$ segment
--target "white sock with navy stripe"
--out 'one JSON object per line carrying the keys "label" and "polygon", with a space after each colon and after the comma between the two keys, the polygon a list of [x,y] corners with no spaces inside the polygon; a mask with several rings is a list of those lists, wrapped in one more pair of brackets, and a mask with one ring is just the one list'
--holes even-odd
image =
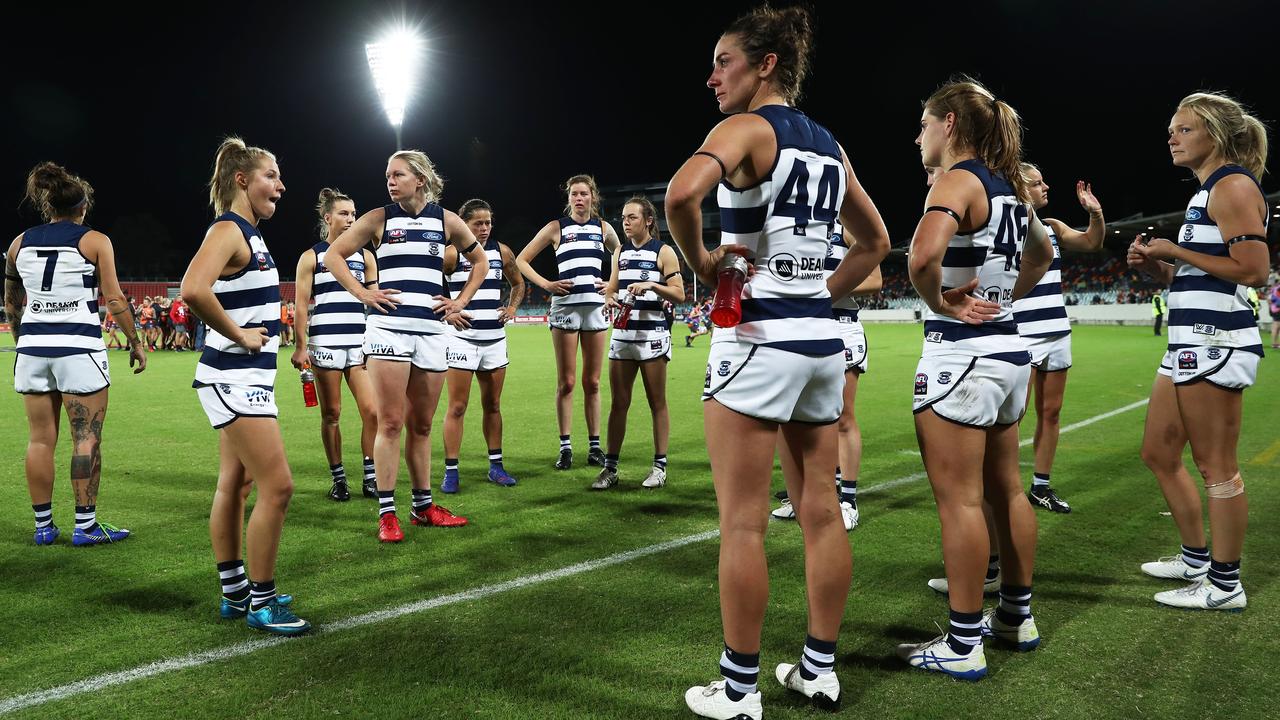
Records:
{"label": "white sock with navy stripe", "polygon": [[489,461],[491,469],[502,469],[503,465],[503,455],[501,447],[497,448],[489,448]]}
{"label": "white sock with navy stripe", "polygon": [[232,601],[242,601],[249,596],[249,582],[245,573],[243,560],[233,560],[217,563],[217,567],[223,596]]}
{"label": "white sock with navy stripe", "polygon": [[1220,562],[1212,559],[1208,576],[1209,581],[1222,592],[1234,592],[1240,587],[1240,561],[1230,562]]}
{"label": "white sock with navy stripe", "polygon": [[970,613],[962,613],[951,609],[948,631],[946,637],[947,643],[954,652],[960,655],[968,655],[981,641],[980,627],[982,615],[981,611]]}
{"label": "white sock with navy stripe", "polygon": [[1198,548],[1189,547],[1184,544],[1181,547],[1181,555],[1185,564],[1192,568],[1201,569],[1210,562],[1210,554],[1207,546]]}
{"label": "white sock with navy stripe", "polygon": [[759,672],[759,653],[751,654],[738,653],[726,645],[720,660],[720,671],[726,682],[725,688],[726,694],[733,702],[739,701],[748,694],[757,692],[757,684]]}
{"label": "white sock with navy stripe", "polygon": [[330,465],[330,469],[333,482],[346,482],[345,468],[341,462],[336,464]]}
{"label": "white sock with navy stripe", "polygon": [[32,507],[35,518],[35,528],[38,530],[52,525],[52,517],[51,502],[42,504],[33,504]]}
{"label": "white sock with navy stripe", "polygon": [[371,483],[375,481],[375,465],[373,459],[369,457],[363,457],[363,467],[364,483]]}
{"label": "white sock with navy stripe", "polygon": [[394,490],[378,490],[377,492],[379,503],[379,513],[380,517],[387,514],[395,514],[396,510],[394,502]]}
{"label": "white sock with navy stripe", "polygon": [[414,488],[412,492],[412,506],[414,512],[420,514],[428,509],[432,504],[432,496],[430,488],[422,489]]}
{"label": "white sock with navy stripe", "polygon": [[251,602],[250,611],[258,611],[275,600],[277,595],[274,579],[261,582],[251,581],[250,584],[251,589],[250,596]]}
{"label": "white sock with navy stripe", "polygon": [[807,636],[800,664],[799,672],[802,678],[809,681],[815,680],[818,676],[832,672],[834,665],[836,642],[819,640],[811,636]]}
{"label": "white sock with navy stripe", "polygon": [[91,533],[97,528],[96,513],[96,505],[88,506],[75,506],[76,529],[86,533]]}

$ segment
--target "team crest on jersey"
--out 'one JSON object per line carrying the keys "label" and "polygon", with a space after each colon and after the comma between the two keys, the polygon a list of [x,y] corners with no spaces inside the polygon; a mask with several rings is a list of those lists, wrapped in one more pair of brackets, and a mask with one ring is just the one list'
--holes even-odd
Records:
{"label": "team crest on jersey", "polygon": [[1194,237],[1194,230],[1193,226],[1188,224],[1184,228],[1183,238],[1183,242],[1190,242]]}
{"label": "team crest on jersey", "polygon": [[1216,326],[1209,324],[1197,323],[1193,325],[1193,334],[1212,335],[1216,334]]}
{"label": "team crest on jersey", "polygon": [[952,379],[952,373],[948,371],[943,371],[938,374],[937,380],[938,384],[943,385],[947,385],[951,383]]}
{"label": "team crest on jersey", "polygon": [[939,331],[931,331],[926,333],[925,338],[925,342],[936,343],[941,343],[943,340],[943,333]]}
{"label": "team crest on jersey", "polygon": [[1198,368],[1198,357],[1196,352],[1192,351],[1181,351],[1178,355],[1178,368],[1181,370],[1194,370]]}
{"label": "team crest on jersey", "polygon": [[1197,209],[1192,208],[1187,210],[1185,217],[1186,221],[1191,222],[1200,220],[1202,216],[1201,212]]}
{"label": "team crest on jersey", "polygon": [[917,396],[922,396],[927,395],[928,389],[928,376],[923,373],[917,373],[915,378],[914,393]]}
{"label": "team crest on jersey", "polygon": [[440,245],[434,242],[429,245],[428,252],[431,256],[439,256],[441,251],[440,250]]}
{"label": "team crest on jersey", "polygon": [[731,361],[721,361],[717,373],[722,377],[726,377],[730,374],[731,370]]}
{"label": "team crest on jersey", "polygon": [[1221,350],[1218,348],[1209,348],[1207,351],[1207,355],[1208,359],[1218,361],[1221,357]]}

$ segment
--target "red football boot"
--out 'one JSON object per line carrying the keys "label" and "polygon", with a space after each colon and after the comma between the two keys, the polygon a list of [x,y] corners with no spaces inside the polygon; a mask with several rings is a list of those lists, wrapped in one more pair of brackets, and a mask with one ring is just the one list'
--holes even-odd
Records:
{"label": "red football boot", "polygon": [[420,515],[417,510],[411,511],[411,524],[422,526],[455,527],[465,526],[468,522],[467,518],[456,515],[450,511],[438,505],[433,503]]}
{"label": "red football boot", "polygon": [[381,542],[388,543],[393,543],[403,541],[404,534],[400,527],[397,516],[393,513],[387,513],[380,516],[379,524],[378,537]]}

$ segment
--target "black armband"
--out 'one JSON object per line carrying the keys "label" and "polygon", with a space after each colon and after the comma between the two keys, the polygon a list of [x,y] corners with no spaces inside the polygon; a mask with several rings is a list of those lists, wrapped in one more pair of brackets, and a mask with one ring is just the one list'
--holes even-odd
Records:
{"label": "black armband", "polygon": [[1247,241],[1257,241],[1265,243],[1266,242],[1266,238],[1262,236],[1253,234],[1246,234],[1231,238],[1226,241],[1226,245],[1231,246],[1237,243]]}
{"label": "black armband", "polygon": [[941,212],[950,216],[960,225],[962,221],[960,215],[953,210],[944,206],[930,206],[926,208],[925,213],[936,212]]}
{"label": "black armband", "polygon": [[473,250],[478,247],[478,241],[473,241],[473,243],[462,251],[464,255],[469,253]]}
{"label": "black armband", "polygon": [[712,153],[703,151],[698,151],[694,153],[695,157],[699,155],[708,157],[715,161],[719,167],[721,172],[721,180],[724,180],[727,176],[727,171],[724,162],[719,157]]}
{"label": "black armband", "polygon": [[681,275],[678,271],[676,271],[666,275],[662,278],[664,283],[673,277]]}

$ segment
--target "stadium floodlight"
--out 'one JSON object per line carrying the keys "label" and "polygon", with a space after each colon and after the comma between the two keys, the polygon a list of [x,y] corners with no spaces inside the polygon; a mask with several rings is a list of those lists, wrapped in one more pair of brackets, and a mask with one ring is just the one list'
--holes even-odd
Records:
{"label": "stadium floodlight", "polygon": [[365,44],[366,54],[375,86],[389,121],[395,130],[397,149],[402,149],[402,126],[406,110],[416,87],[419,66],[424,44],[421,38],[411,31],[403,28],[392,31],[376,42]]}

